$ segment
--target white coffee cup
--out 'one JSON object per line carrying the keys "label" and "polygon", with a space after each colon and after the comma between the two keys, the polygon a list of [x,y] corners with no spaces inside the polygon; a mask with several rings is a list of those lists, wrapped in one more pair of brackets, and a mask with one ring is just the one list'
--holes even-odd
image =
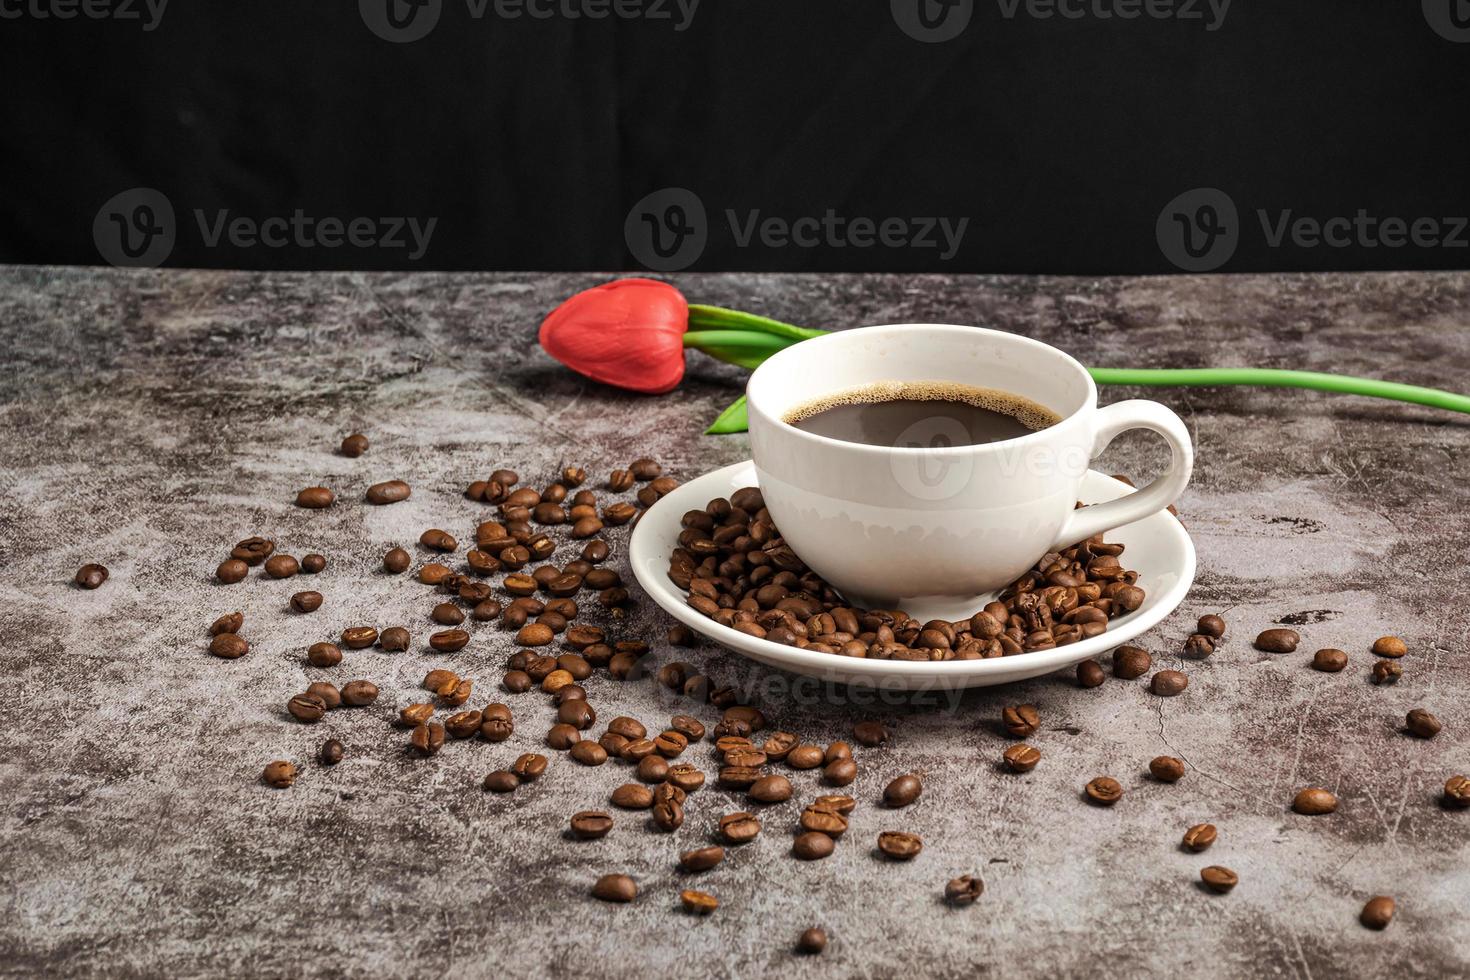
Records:
{"label": "white coffee cup", "polygon": [[[1096,386],[1084,366],[1066,353],[1035,340],[995,330],[954,325],[900,324],[839,331],[796,344],[772,356],[753,373],[747,387],[750,440],[763,499],[786,541],[809,566],[856,604],[955,618],[974,612],[973,600],[1016,579],[1045,554],[1156,513],[1174,502],[1188,485],[1194,454],[1186,427],[1174,412],[1153,401],[1129,400],[1098,408]],[[838,392],[883,382],[947,382],[1017,394],[1052,411],[1061,421],[1018,438],[980,445],[935,445],[920,431],[911,445],[888,447],[842,441],[805,431],[784,421],[794,411]],[[1088,464],[1119,434],[1134,427],[1158,432],[1168,442],[1173,456],[1166,472],[1142,489],[1114,501],[1074,509]]]}

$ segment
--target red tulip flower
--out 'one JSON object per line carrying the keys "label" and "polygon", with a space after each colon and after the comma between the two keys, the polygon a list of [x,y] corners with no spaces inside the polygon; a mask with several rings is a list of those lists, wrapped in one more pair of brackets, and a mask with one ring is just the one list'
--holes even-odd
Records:
{"label": "red tulip flower", "polygon": [[601,382],[644,393],[661,394],[678,386],[685,372],[684,334],[688,328],[688,305],[683,295],[670,284],[642,278],[627,278],[603,284],[573,295],[548,315],[540,327],[539,342],[552,357],[581,374]]}

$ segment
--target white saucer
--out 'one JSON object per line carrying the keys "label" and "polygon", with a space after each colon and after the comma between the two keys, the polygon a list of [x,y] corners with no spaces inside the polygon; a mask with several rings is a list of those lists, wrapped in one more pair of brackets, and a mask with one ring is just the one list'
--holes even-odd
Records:
{"label": "white saucer", "polygon": [[[703,509],[712,498],[729,496],[737,489],[758,484],[753,463],[748,461],[717,470],[682,485],[658,501],[640,520],[631,536],[630,559],[633,572],[644,590],[669,614],[692,629],[763,664],[841,684],[860,684],[888,690],[935,690],[997,685],[1041,675],[1105,653],[1156,625],[1180,604],[1193,581],[1197,561],[1192,541],[1178,520],[1165,511],[1108,533],[1107,539],[1125,544],[1124,566],[1139,571],[1138,585],[1146,591],[1146,601],[1135,611],[1112,621],[1104,634],[1056,649],[983,660],[920,662],[855,658],[807,651],[750,636],[705,617],[686,604],[686,594],[667,577],[668,561],[682,529],[680,522],[685,511]],[[1082,499],[1090,504],[1115,499],[1133,491],[1129,486],[1095,471],[1089,471],[1083,485]]]}

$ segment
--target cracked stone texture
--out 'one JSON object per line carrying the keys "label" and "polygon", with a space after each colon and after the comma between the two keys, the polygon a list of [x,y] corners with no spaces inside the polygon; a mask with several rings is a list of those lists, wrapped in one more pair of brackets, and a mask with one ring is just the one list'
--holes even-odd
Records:
{"label": "cracked stone texture", "polygon": [[[800,805],[820,791],[814,774],[796,774],[796,799],[761,811],[765,833],[702,877],[675,872],[676,853],[704,842],[718,815],[744,805],[712,784],[692,798],[685,827],[670,837],[625,812],[602,842],[569,841],[565,821],[631,777],[621,763],[586,770],[555,754],[544,778],[506,798],[480,791],[483,774],[540,745],[552,714],[544,695],[496,693],[511,636],[481,624],[463,653],[427,655],[429,588],[378,570],[384,552],[435,525],[466,539],[490,510],[462,498],[463,486],[503,464],[544,485],[566,461],[597,475],[646,453],[683,478],[745,458],[745,437],[702,437],[701,428],[740,391],[741,371],[695,359],[681,389],[663,398],[635,397],[579,379],[534,345],[539,317],[599,275],[276,274],[11,268],[0,270],[5,385],[0,395],[0,584],[9,713],[3,729],[0,972],[17,976],[795,975],[1130,975],[1445,977],[1470,973],[1470,816],[1438,803],[1445,778],[1470,769],[1465,729],[1470,418],[1414,407],[1317,393],[1248,389],[1104,390],[1104,400],[1156,396],[1188,420],[1200,461],[1180,511],[1199,548],[1199,579],[1184,606],[1142,642],[1192,683],[1176,700],[1152,698],[1141,679],[1081,691],[1067,672],[937,705],[764,702],[775,723],[820,743],[847,736],[855,718],[881,717],[896,733],[890,745],[861,751],[853,828],[828,861],[806,864],[788,857]],[[1463,389],[1470,361],[1470,274],[1097,279],[739,274],[681,276],[688,296],[825,328],[910,320],[984,324],[1038,337],[1102,366],[1248,365],[1332,370]],[[412,758],[389,720],[430,665],[450,665],[477,682],[473,704],[509,700],[518,730],[508,743],[453,742],[434,760]],[[218,586],[210,574],[237,538],[267,534],[287,553],[324,552],[331,565],[318,577]],[[722,682],[779,693],[781,676],[711,646],[675,653],[662,640],[669,621],[645,600],[617,635],[652,639],[651,665],[688,658]],[[310,727],[291,722],[282,705],[311,679],[377,681],[381,702]],[[352,652],[331,672],[306,666],[304,647],[360,623],[411,627],[411,653]],[[645,681],[588,681],[601,721],[626,713],[651,725],[694,706]],[[1001,706],[1019,701],[1040,706],[1042,765],[1021,778],[999,771]],[[232,609],[243,610],[251,654],[229,663],[205,654],[205,626]],[[1098,468],[1146,477],[1163,463],[1163,447],[1139,435],[1110,447]],[[1224,614],[1229,642],[1204,663],[1176,656],[1195,617]],[[1401,634],[1410,648],[1398,686],[1368,684],[1371,640]],[[888,864],[873,855],[878,830],[917,831],[927,846],[912,864]],[[590,882],[607,870],[632,873],[643,892],[630,907],[590,900]],[[886,781],[907,770],[925,774],[924,797],[900,813],[876,802]],[[1295,789],[1313,783],[1341,797],[1336,815],[1306,819],[1287,809]],[[1290,656],[1255,653],[1249,639],[1273,623],[1296,624],[1304,641]],[[941,904],[943,882],[965,871],[984,875],[986,894],[967,910]],[[412,500],[382,509],[360,503],[365,485],[391,477],[412,482]],[[1100,773],[1120,778],[1127,795],[1108,811],[1081,802],[1081,785]],[[1364,900],[1393,894],[1399,916],[1384,934],[1357,925]],[[1228,897],[1202,892],[1197,871],[1211,862],[1236,868],[1242,884]],[[1422,704],[1446,723],[1431,742],[1402,734],[1404,712]],[[1145,764],[1161,752],[1184,757],[1189,773],[1175,786],[1151,782]],[[275,757],[296,760],[302,775],[287,792],[262,786],[260,768]],[[1203,856],[1180,851],[1182,830],[1203,820],[1219,826],[1220,841]],[[707,920],[677,910],[681,887],[711,890],[724,905]],[[318,483],[337,488],[338,505],[319,513],[293,507],[295,490]],[[792,955],[797,932],[819,923],[833,940],[820,959]],[[1349,669],[1329,676],[1306,666],[1323,645],[1349,651]],[[100,591],[75,590],[70,575],[88,560],[112,569]],[[284,600],[307,586],[327,595],[319,613],[290,615]],[[348,760],[329,770],[312,761],[327,736],[345,741]],[[356,461],[333,451],[355,429],[373,442]]]}

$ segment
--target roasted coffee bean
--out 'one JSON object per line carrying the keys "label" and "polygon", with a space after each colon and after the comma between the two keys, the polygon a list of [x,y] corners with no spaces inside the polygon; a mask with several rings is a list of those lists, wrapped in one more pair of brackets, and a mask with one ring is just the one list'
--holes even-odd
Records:
{"label": "roasted coffee bean", "polygon": [[296,497],[296,506],[309,509],[322,509],[331,506],[335,499],[335,493],[326,487],[309,487],[299,491]]}
{"label": "roasted coffee bean", "polygon": [[263,781],[273,788],[288,788],[294,783],[296,776],[296,767],[288,761],[282,760],[271,761],[264,769],[262,776]]}
{"label": "roasted coffee bean", "polygon": [[1441,731],[1442,725],[1435,715],[1422,708],[1415,708],[1408,712],[1406,718],[1406,728],[1409,733],[1419,738],[1428,739],[1433,737]]}
{"label": "roasted coffee bean", "polygon": [[815,768],[822,765],[824,761],[822,749],[814,745],[799,745],[789,750],[785,758],[785,763],[793,769],[804,770]]}
{"label": "roasted coffee bean", "polygon": [[647,809],[653,806],[654,798],[653,791],[647,787],[636,783],[628,783],[616,788],[611,795],[610,800],[613,805],[625,809]]}
{"label": "roasted coffee bean", "polygon": [[532,684],[532,680],[528,673],[521,670],[511,670],[506,672],[502,679],[502,685],[507,692],[514,693],[524,693],[529,690]]}
{"label": "roasted coffee bean", "polygon": [[827,808],[813,804],[805,809],[801,815],[799,825],[803,831],[817,832],[833,838],[839,837],[848,830],[848,822],[846,815],[834,809]]}
{"label": "roasted coffee bean", "polygon": [[1374,663],[1371,670],[1371,681],[1376,684],[1395,683],[1402,677],[1403,671],[1402,665],[1394,661],[1382,660]]}
{"label": "roasted coffee bean", "polygon": [[965,875],[948,881],[945,890],[946,900],[952,905],[970,905],[984,893],[984,881],[977,876]]}
{"label": "roasted coffee bean", "polygon": [[798,938],[797,945],[797,952],[807,955],[817,955],[824,951],[828,943],[828,939],[825,931],[819,928],[813,927],[803,931]]}
{"label": "roasted coffee bean", "polygon": [[702,915],[709,915],[718,908],[719,904],[718,900],[715,896],[695,890],[683,890],[680,894],[681,904],[685,911],[691,914]]}
{"label": "roasted coffee bean", "polygon": [[244,561],[236,559],[228,559],[220,564],[216,571],[216,578],[223,584],[234,584],[243,580],[248,575],[248,566]]}
{"label": "roasted coffee bean", "polygon": [[725,851],[723,847],[717,846],[708,846],[684,852],[680,857],[680,865],[685,871],[695,873],[709,870],[720,864],[724,860]]}
{"label": "roasted coffee bean", "polygon": [[358,707],[370,705],[375,702],[379,695],[379,688],[373,683],[366,680],[352,680],[342,686],[341,691],[342,703],[347,706]]}
{"label": "roasted coffee bean", "polygon": [[1169,756],[1157,756],[1149,762],[1149,769],[1152,776],[1159,781],[1169,783],[1176,782],[1185,775],[1185,764],[1180,758]]}
{"label": "roasted coffee bean", "polygon": [[362,627],[352,627],[343,631],[341,635],[341,644],[350,649],[364,649],[375,644],[378,639],[378,632],[375,627],[364,626]]}
{"label": "roasted coffee bean", "polygon": [[626,470],[613,470],[609,477],[607,484],[609,490],[616,492],[622,492],[628,490],[634,485],[635,479],[632,473]]}
{"label": "roasted coffee bean", "polygon": [[1002,715],[1002,724],[1006,731],[1014,737],[1025,738],[1035,733],[1039,726],[1039,713],[1035,705],[1023,704],[1004,708]]}
{"label": "roasted coffee bean", "polygon": [[763,730],[766,726],[766,720],[762,712],[758,709],[748,705],[735,705],[724,710],[722,721],[731,719],[744,721],[753,733]]}
{"label": "roasted coffee bean", "polygon": [[428,563],[420,569],[417,576],[420,582],[435,587],[448,582],[454,577],[454,573],[447,566],[437,563]]}
{"label": "roasted coffee bean", "polygon": [[748,737],[733,735],[719,735],[716,731],[715,736],[715,747],[722,757],[728,753],[742,749],[748,749],[754,747]]}
{"label": "roasted coffee bean", "polygon": [[611,720],[608,724],[608,731],[621,735],[631,741],[645,738],[647,734],[646,727],[635,719],[624,716],[619,716]]}
{"label": "roasted coffee bean", "polygon": [[1214,640],[1203,634],[1197,633],[1190,636],[1185,642],[1182,652],[1185,657],[1196,659],[1203,659],[1213,655],[1215,648]]}
{"label": "roasted coffee bean", "polygon": [[497,716],[493,717],[485,717],[483,713],[478,728],[479,734],[487,742],[498,743],[508,740],[514,732],[514,723],[509,718]]}
{"label": "roasted coffee bean", "polygon": [[275,554],[264,563],[264,570],[268,576],[275,579],[282,579],[292,577],[300,571],[300,565],[297,559],[292,556],[283,554]]}
{"label": "roasted coffee bean", "polygon": [[687,799],[687,794],[680,788],[670,783],[665,782],[654,787],[653,791],[655,806],[661,801],[669,800],[683,806]]}
{"label": "roasted coffee bean", "polygon": [[437,652],[453,652],[463,649],[468,643],[470,638],[468,633],[461,629],[450,629],[432,633],[429,639],[429,646]]}
{"label": "roasted coffee bean", "polygon": [[1095,778],[1086,784],[1085,793],[1087,800],[1095,805],[1111,807],[1123,796],[1123,789],[1116,779],[1104,776]]}
{"label": "roasted coffee bean", "polygon": [[548,761],[544,755],[533,753],[526,753],[519,756],[511,767],[511,771],[521,782],[533,781],[541,776],[547,767]]}
{"label": "roasted coffee bean", "polygon": [[481,714],[484,719],[499,719],[507,721],[513,721],[513,716],[512,711],[509,706],[502,703],[490,703],[482,710]]}
{"label": "roasted coffee bean", "polygon": [[613,818],[604,811],[580,811],[572,815],[569,822],[572,834],[579,839],[586,840],[599,839],[605,836],[613,827]]}
{"label": "roasted coffee bean", "polygon": [[1274,653],[1289,653],[1294,651],[1300,640],[1299,634],[1292,630],[1283,628],[1273,628],[1261,632],[1254,641],[1254,646],[1257,650]]}
{"label": "roasted coffee bean", "polygon": [[328,739],[319,750],[318,759],[323,765],[334,766],[341,762],[344,756],[344,748],[343,743],[336,739]]}
{"label": "roasted coffee bean", "polygon": [[209,645],[209,651],[212,655],[225,659],[237,659],[249,652],[249,645],[246,640],[234,633],[222,633],[213,637]]}
{"label": "roasted coffee bean", "polygon": [[1322,815],[1334,812],[1337,807],[1337,800],[1335,796],[1325,789],[1317,787],[1308,787],[1299,791],[1293,800],[1292,809],[1299,814],[1308,815]]}
{"label": "roasted coffee bean", "polygon": [[637,508],[632,504],[625,502],[617,502],[602,507],[601,516],[603,523],[609,526],[619,526],[627,524],[637,513]]}
{"label": "roasted coffee bean", "polygon": [[488,599],[474,606],[470,614],[471,618],[478,622],[492,621],[501,615],[502,609],[500,602],[494,599]]}
{"label": "roasted coffee bean", "polygon": [[100,587],[108,578],[109,572],[105,566],[95,563],[88,563],[81,566],[75,574],[73,581],[80,588],[86,590],[94,590]]}
{"label": "roasted coffee bean", "polygon": [[625,903],[633,901],[637,895],[637,887],[633,879],[626,875],[620,874],[609,874],[601,876],[594,885],[592,891],[593,896],[601,900],[609,902]]}
{"label": "roasted coffee bean", "polygon": [[905,807],[917,800],[922,793],[922,784],[918,776],[911,774],[906,774],[891,781],[884,790],[883,798],[886,805],[895,808]]}
{"label": "roasted coffee bean", "polygon": [[723,787],[734,789],[748,790],[763,774],[758,767],[727,765],[721,768],[718,777],[719,784]]}
{"label": "roasted coffee bean", "polygon": [[1185,849],[1195,852],[1200,852],[1209,848],[1217,838],[1217,831],[1214,825],[1206,823],[1192,826],[1185,831],[1182,840],[1182,845]]}
{"label": "roasted coffee bean", "polygon": [[658,783],[667,778],[670,766],[666,759],[659,755],[650,755],[639,761],[636,768],[636,777],[646,783]]}
{"label": "roasted coffee bean", "polygon": [[651,810],[651,817],[655,826],[662,831],[671,832],[678,829],[684,823],[684,811],[681,803],[671,797],[656,797]]}
{"label": "roasted coffee bean", "polygon": [[481,728],[482,716],[480,711],[469,710],[455,713],[444,722],[446,733],[453,738],[462,739],[471,737]]}
{"label": "roasted coffee bean", "polygon": [[1375,896],[1366,903],[1361,912],[1359,918],[1362,925],[1370,929],[1379,930],[1385,929],[1391,922],[1395,911],[1395,901],[1389,896]]}
{"label": "roasted coffee bean", "polygon": [[1079,686],[1086,688],[1094,688],[1104,683],[1105,673],[1097,662],[1092,660],[1087,660],[1077,665],[1076,673]]}
{"label": "roasted coffee bean", "polygon": [[384,554],[383,566],[386,571],[392,574],[400,574],[408,569],[412,558],[407,551],[399,547],[395,547]]}
{"label": "roasted coffee bean", "polygon": [[747,721],[737,718],[724,718],[713,728],[713,734],[716,740],[727,737],[747,738],[751,733],[750,725]]}
{"label": "roasted coffee bean", "polygon": [[887,857],[894,860],[908,861],[919,854],[923,847],[921,838],[917,835],[905,832],[886,831],[879,834],[878,839],[878,848]]}
{"label": "roasted coffee bean", "polygon": [[1225,622],[1220,616],[1213,614],[1207,614],[1199,618],[1197,625],[1197,632],[1213,639],[1218,639],[1224,636],[1226,628]]}
{"label": "roasted coffee bean", "polygon": [[597,741],[583,740],[573,745],[569,751],[569,756],[578,763],[587,766],[599,766],[607,762],[608,754]]}
{"label": "roasted coffee bean", "polygon": [[769,804],[783,802],[791,798],[793,791],[791,784],[785,776],[779,775],[769,775],[756,780],[748,789],[748,795],[758,802]]}
{"label": "roasted coffee bean", "polygon": [[244,539],[235,545],[230,554],[231,559],[244,562],[248,566],[257,566],[273,553],[275,546],[273,541],[257,536]]}
{"label": "roasted coffee bean", "polygon": [[341,691],[334,685],[324,682],[315,682],[307,686],[306,693],[314,695],[322,700],[328,710],[336,709],[342,705]]}
{"label": "roasted coffee bean", "polygon": [[1162,697],[1173,697],[1184,692],[1188,685],[1188,677],[1181,672],[1173,670],[1161,670],[1154,674],[1150,683],[1150,688],[1153,694]]}
{"label": "roasted coffee bean", "polygon": [[559,751],[566,751],[581,741],[581,735],[578,729],[571,725],[558,723],[553,725],[548,731],[545,740],[548,746]]}
{"label": "roasted coffee bean", "polygon": [[1147,673],[1152,666],[1151,654],[1139,647],[1125,645],[1114,650],[1112,656],[1114,675],[1122,679],[1134,679]]}
{"label": "roasted coffee bean", "polygon": [[1201,880],[1205,887],[1214,893],[1223,894],[1229,892],[1238,884],[1238,875],[1230,869],[1222,866],[1209,866],[1201,869],[1200,876]]}
{"label": "roasted coffee bean", "polygon": [[502,468],[494,471],[489,478],[490,482],[498,483],[507,488],[515,486],[520,480],[519,476],[515,471]]}
{"label": "roasted coffee bean", "polygon": [[325,557],[316,553],[309,553],[302,558],[301,563],[301,571],[306,574],[317,574],[321,572],[325,569],[327,563]]}
{"label": "roasted coffee bean", "polygon": [[628,739],[620,751],[620,758],[631,763],[636,763],[649,756],[655,754],[656,749],[651,739]]}
{"label": "roasted coffee bean", "polygon": [[676,758],[683,753],[688,744],[688,740],[681,732],[669,730],[661,733],[653,739],[656,751],[666,758]]}
{"label": "roasted coffee bean", "polygon": [[408,629],[401,627],[390,627],[383,630],[379,636],[378,641],[380,648],[386,652],[399,652],[406,651],[410,645],[410,635]]}
{"label": "roasted coffee bean", "polygon": [[323,600],[321,593],[313,591],[305,591],[293,594],[288,602],[291,610],[297,613],[310,613],[320,608]]}
{"label": "roasted coffee bean", "polygon": [[359,433],[353,433],[343,439],[340,446],[340,454],[346,457],[355,458],[362,456],[367,450],[369,445],[367,438]]}
{"label": "roasted coffee bean", "polygon": [[427,672],[421,684],[424,689],[436,692],[445,687],[451,688],[460,681],[458,675],[448,669],[436,668]]}
{"label": "roasted coffee bean", "polygon": [[237,612],[225,614],[217,618],[211,625],[207,633],[212,637],[222,634],[237,634],[243,625],[243,613]]}
{"label": "roasted coffee bean", "polygon": [[1470,779],[1462,775],[1456,775],[1449,778],[1445,783],[1443,797],[1445,804],[1458,810],[1470,807]]}
{"label": "roasted coffee bean", "polygon": [[584,700],[572,700],[558,705],[556,714],[558,722],[575,726],[580,730],[585,730],[591,727],[596,721],[596,710]]}
{"label": "roasted coffee bean", "polygon": [[682,733],[691,743],[703,739],[706,733],[705,726],[696,719],[688,715],[675,715],[670,720],[670,729]]}
{"label": "roasted coffee bean", "polygon": [[434,713],[434,705],[427,703],[415,703],[407,706],[399,711],[399,725],[411,729],[419,725],[427,723]]}
{"label": "roasted coffee bean", "polygon": [[1042,755],[1036,748],[1023,743],[1009,746],[1003,753],[1003,760],[1005,764],[1011,771],[1019,773],[1029,772],[1036,767]]}
{"label": "roasted coffee bean", "polygon": [[416,726],[411,733],[410,742],[411,747],[419,754],[426,757],[436,754],[442,747],[445,740],[445,729],[440,723],[431,722]]}
{"label": "roasted coffee bean", "polygon": [[326,706],[322,698],[312,694],[306,693],[294,696],[288,703],[287,710],[295,719],[304,723],[316,723],[325,715]]}
{"label": "roasted coffee bean", "polygon": [[662,475],[662,467],[655,461],[647,457],[638,459],[629,464],[628,470],[637,481],[642,482],[650,481]]}
{"label": "roasted coffee bean", "polygon": [[847,786],[856,779],[858,769],[854,760],[848,758],[836,760],[826,765],[823,770],[823,777],[828,784],[835,786]]}
{"label": "roasted coffee bean", "polygon": [[856,806],[856,800],[851,796],[839,794],[825,794],[817,797],[811,806],[830,809],[844,815],[852,813]]}
{"label": "roasted coffee bean", "polygon": [[378,505],[392,504],[407,499],[411,494],[411,488],[406,482],[399,480],[391,480],[371,485],[366,492],[366,499],[369,504]]}
{"label": "roasted coffee bean", "polygon": [[874,721],[866,721],[855,724],[853,728],[854,739],[860,744],[870,747],[880,745],[887,741],[889,734],[887,729],[882,723]]}
{"label": "roasted coffee bean", "polygon": [[331,643],[320,642],[311,645],[308,649],[307,654],[308,663],[313,667],[324,668],[335,666],[341,662],[342,654],[341,649]]}
{"label": "roasted coffee bean", "polygon": [[799,743],[797,736],[787,732],[775,732],[762,743],[761,750],[771,762],[782,762]]}
{"label": "roasted coffee bean", "polygon": [[1372,646],[1372,652],[1378,656],[1397,659],[1403,657],[1407,651],[1406,643],[1400,638],[1395,636],[1385,636],[1377,639]]}
{"label": "roasted coffee bean", "polygon": [[1326,648],[1315,651],[1311,666],[1318,671],[1335,673],[1345,669],[1347,662],[1347,655],[1344,651],[1334,648]]}
{"label": "roasted coffee bean", "polygon": [[670,766],[666,777],[668,784],[674,786],[687,793],[693,792],[703,786],[706,777],[703,771],[688,763],[683,763]]}
{"label": "roasted coffee bean", "polygon": [[719,820],[718,831],[722,839],[731,844],[740,844],[747,843],[759,835],[761,828],[760,822],[753,814],[743,811],[724,815]]}
{"label": "roasted coffee bean", "polygon": [[519,630],[516,637],[516,642],[524,646],[543,646],[552,642],[555,637],[555,633],[550,627],[540,623],[528,623]]}
{"label": "roasted coffee bean", "polygon": [[793,842],[792,855],[801,860],[818,860],[828,857],[834,852],[835,846],[833,839],[825,834],[813,831],[808,831],[797,835]]}
{"label": "roasted coffee bean", "polygon": [[519,787],[520,781],[516,773],[506,770],[498,770],[490,773],[484,778],[483,785],[484,790],[497,793],[511,793]]}
{"label": "roasted coffee bean", "polygon": [[420,544],[432,550],[443,552],[454,552],[457,548],[457,542],[454,537],[441,529],[431,528],[423,532],[418,540]]}
{"label": "roasted coffee bean", "polygon": [[541,687],[544,692],[556,695],[562,688],[573,685],[574,679],[569,671],[559,668],[547,674],[541,682]]}

